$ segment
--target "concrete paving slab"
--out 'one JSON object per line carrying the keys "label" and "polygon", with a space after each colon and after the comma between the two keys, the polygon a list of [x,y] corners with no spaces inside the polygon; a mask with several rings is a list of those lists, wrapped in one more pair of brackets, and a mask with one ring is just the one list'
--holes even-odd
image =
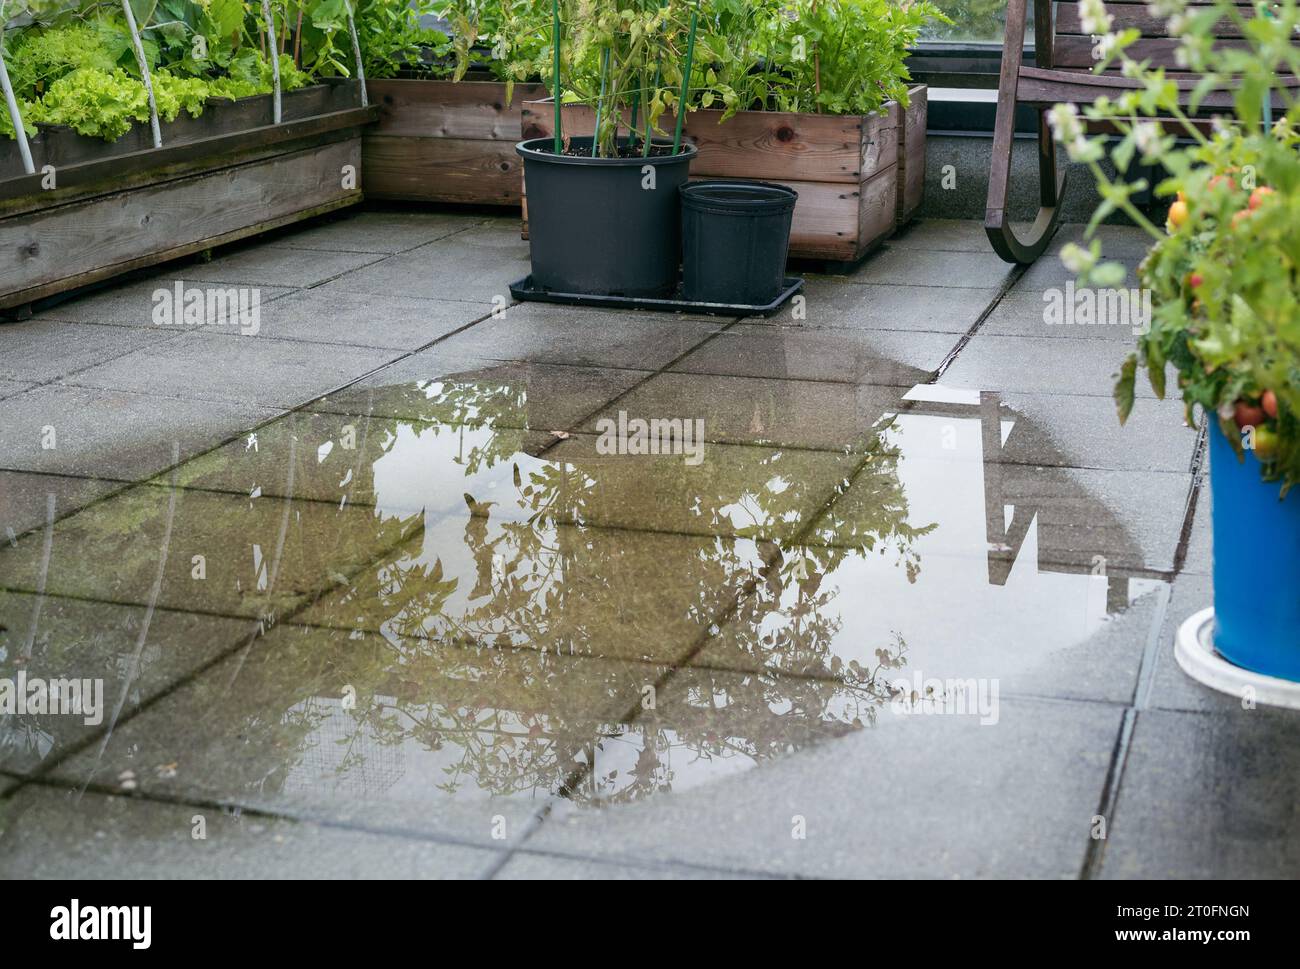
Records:
{"label": "concrete paving slab", "polygon": [[944,251],[896,248],[887,248],[868,258],[856,272],[844,278],[852,283],[871,283],[922,288],[982,288],[999,286],[1011,275],[1013,267],[1000,259],[990,248],[980,251]]}
{"label": "concrete paving slab", "polygon": [[28,383],[44,383],[120,357],[140,348],[160,348],[178,337],[177,333],[156,329],[149,331],[91,327],[42,319],[0,325],[0,376],[10,380]]}
{"label": "concrete paving slab", "polygon": [[81,690],[59,703],[80,701],[74,710],[30,707],[31,692],[24,710],[0,719],[0,766],[11,773],[24,776],[40,772],[55,761],[83,748],[94,750],[98,739],[128,718],[158,694],[226,652],[249,640],[257,631],[257,623],[177,612],[82,601],[54,596],[0,591],[0,680],[16,683],[51,685],[64,680],[75,682]]}
{"label": "concrete paving slab", "polygon": [[164,697],[114,732],[101,756],[79,755],[59,767],[55,778],[64,783],[121,786],[122,771],[133,771],[137,793],[169,799],[212,801],[303,819],[348,824],[365,830],[454,839],[490,848],[513,848],[529,822],[581,767],[598,735],[635,704],[648,675],[645,666],[569,657],[531,649],[469,648],[429,640],[281,626],[258,643]]}
{"label": "concrete paving slab", "polygon": [[228,337],[193,331],[160,346],[142,349],[110,362],[84,370],[68,381],[76,386],[140,393],[156,393],[178,398],[244,404],[256,403],[284,408],[300,405],[392,360],[399,351],[356,347],[342,351],[334,346],[276,339],[260,335]]}
{"label": "concrete paving slab", "polygon": [[509,881],[525,880],[608,881],[706,880],[734,880],[753,879],[754,875],[698,866],[687,867],[678,865],[644,866],[621,864],[610,864],[596,859],[545,854],[521,850],[512,854],[502,869],[493,876],[494,880]]}
{"label": "concrete paving slab", "polygon": [[456,213],[349,210],[329,219],[276,238],[276,246],[298,249],[395,254],[460,232],[482,221]]}
{"label": "concrete paving slab", "polygon": [[1212,714],[1143,710],[1138,715],[1114,813],[1109,822],[1101,869],[1103,878],[1259,879],[1292,877],[1300,865],[1300,817],[1295,809],[1300,800],[1300,720],[1294,712],[1280,714],[1260,709]]}
{"label": "concrete paving slab", "polygon": [[121,487],[120,483],[94,479],[4,471],[0,471],[0,543],[9,542],[31,529],[44,527],[48,521],[62,517]]}
{"label": "concrete paving slab", "polygon": [[880,422],[903,407],[904,388],[808,381],[661,372],[588,420],[582,430],[597,434],[597,420],[616,419],[620,410],[631,417],[703,420],[707,441],[723,443],[746,443],[833,450],[866,450],[876,445]]}
{"label": "concrete paving slab", "polygon": [[541,303],[527,303],[510,307],[502,315],[487,320],[445,341],[446,352],[489,359],[657,371],[704,342],[721,328],[723,321],[664,313],[610,312]]}
{"label": "concrete paving slab", "polygon": [[467,424],[548,432],[569,430],[652,374],[646,371],[487,360],[450,352],[443,343],[433,347],[398,361],[365,378],[308,405],[308,409],[359,418],[388,417],[453,424]]}
{"label": "concrete paving slab", "polygon": [[968,220],[940,219],[925,219],[915,221],[887,241],[888,249],[912,249],[984,253],[991,252],[991,245],[982,223]]}
{"label": "concrete paving slab", "polygon": [[296,878],[343,879],[468,879],[481,877],[499,862],[498,852],[463,845],[367,832],[196,806],[42,786],[28,788],[0,806],[0,876],[19,879],[217,879],[268,880]]}
{"label": "concrete paving slab", "polygon": [[908,386],[930,380],[948,354],[957,346],[958,337],[941,333],[798,328],[766,325],[738,324],[695,349],[669,369],[682,372],[785,379],[816,380],[896,386]]}
{"label": "concrete paving slab", "polygon": [[[261,405],[178,399],[154,395],[59,385],[48,385],[0,402],[0,463],[14,470],[131,481],[148,478],[173,465],[175,452],[182,460],[219,444],[276,413],[274,408]],[[192,362],[199,369],[203,361]]]}
{"label": "concrete paving slab", "polygon": [[1213,554],[1213,538],[1212,499],[1210,478],[1207,473],[1202,479],[1195,507],[1187,552],[1182,569],[1183,573],[1206,575],[1212,574]]}
{"label": "concrete paving slab", "polygon": [[[225,288],[213,283],[169,272],[105,287],[78,295],[45,309],[36,316],[36,320],[54,320],[146,329],[162,335],[183,332],[188,328],[175,325],[165,326],[154,322],[154,307],[162,304],[157,294],[164,292],[170,295],[174,309],[176,287],[179,282],[183,295],[199,288],[204,291],[205,308],[208,289]],[[263,310],[272,302],[297,290],[284,286],[258,285],[258,299]],[[209,329],[224,329],[208,324]]]}
{"label": "concrete paving slab", "polygon": [[26,382],[19,382],[8,380],[0,380],[0,399],[17,395],[35,386],[35,384]]}
{"label": "concrete paving slab", "polygon": [[[988,336],[977,335],[964,347],[954,363],[943,375],[942,383],[951,387],[1014,393],[1048,393],[1060,395],[1112,397],[1115,377],[1130,350],[1110,341],[1080,340],[1067,341],[1045,337]],[[1144,379],[1136,383],[1137,395],[1154,398],[1154,392]]]}
{"label": "concrete paving slab", "polygon": [[[977,718],[965,716],[881,716],[875,726],[769,758],[756,768],[739,771],[666,798],[553,813],[529,841],[529,849],[579,852],[610,862],[684,862],[786,875],[845,877],[1077,877],[1088,847],[1090,818],[1096,813],[1120,722],[1120,710],[1106,705],[1003,700],[997,726],[981,726]],[[720,679],[696,701],[714,707],[710,751],[722,747],[726,737],[746,737],[744,710],[733,719],[726,716],[727,685]],[[778,714],[758,712],[774,720],[775,737],[782,736]]]}
{"label": "concrete paving slab", "polygon": [[770,317],[746,319],[751,324],[813,328],[885,330],[966,334],[998,292],[987,280],[970,287],[905,287],[847,281],[839,277],[807,277],[802,302],[794,301]]}
{"label": "concrete paving slab", "polygon": [[314,286],[385,258],[377,253],[332,252],[289,248],[273,244],[253,243],[219,251],[210,262],[198,262],[181,270],[184,277],[198,281],[254,286],[260,285],[279,286],[290,280],[298,287]]}

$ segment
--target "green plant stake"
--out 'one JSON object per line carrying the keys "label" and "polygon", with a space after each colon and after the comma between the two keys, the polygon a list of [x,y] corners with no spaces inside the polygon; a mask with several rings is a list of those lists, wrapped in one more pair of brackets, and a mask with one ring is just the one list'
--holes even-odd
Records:
{"label": "green plant stake", "polygon": [[[601,135],[602,111],[607,88],[610,53],[610,49],[606,48],[602,53],[601,85],[596,107],[591,157],[597,157],[597,151]],[[614,155],[617,156],[617,146],[615,141],[614,150]]]}
{"label": "green plant stake", "polygon": [[690,24],[681,91],[677,108],[677,115],[673,147],[673,154],[679,154],[686,107],[696,36],[698,9],[698,3],[692,11]]}
{"label": "green plant stake", "polygon": [[562,151],[561,91],[560,76],[561,54],[560,15],[559,0],[552,0],[553,24],[553,69],[554,75],[553,86],[554,116],[554,153],[559,156]]}

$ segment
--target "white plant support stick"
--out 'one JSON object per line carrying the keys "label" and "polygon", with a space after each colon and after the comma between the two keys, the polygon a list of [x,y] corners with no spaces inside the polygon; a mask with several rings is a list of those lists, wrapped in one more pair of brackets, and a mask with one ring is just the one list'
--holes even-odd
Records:
{"label": "white plant support stick", "polygon": [[360,84],[360,98],[362,107],[368,106],[368,99],[361,52],[353,15],[349,13],[347,20],[355,58],[357,78]]}
{"label": "white plant support stick", "polygon": [[3,24],[0,22],[0,87],[3,91],[10,118],[14,128],[25,173],[30,175],[35,173],[34,164],[17,102],[3,57]]}
{"label": "white plant support stick", "polygon": [[129,0],[122,0],[122,5],[148,100],[153,141],[155,148],[160,148],[162,144],[160,125],[150,72],[138,28]]}
{"label": "white plant support stick", "polygon": [[262,9],[266,26],[273,76],[273,123],[279,125],[282,119],[282,104],[281,83],[275,25],[271,9],[270,0],[262,0]]}

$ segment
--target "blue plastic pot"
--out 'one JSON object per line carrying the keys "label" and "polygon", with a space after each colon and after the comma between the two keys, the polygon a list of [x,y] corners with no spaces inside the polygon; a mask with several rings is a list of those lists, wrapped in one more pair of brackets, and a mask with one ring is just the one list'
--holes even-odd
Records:
{"label": "blue plastic pot", "polygon": [[1259,673],[1300,682],[1300,488],[1295,488],[1279,501],[1280,482],[1262,482],[1260,463],[1250,451],[1242,463],[1215,421],[1210,424],[1211,482],[1213,505],[1215,648],[1234,664]]}

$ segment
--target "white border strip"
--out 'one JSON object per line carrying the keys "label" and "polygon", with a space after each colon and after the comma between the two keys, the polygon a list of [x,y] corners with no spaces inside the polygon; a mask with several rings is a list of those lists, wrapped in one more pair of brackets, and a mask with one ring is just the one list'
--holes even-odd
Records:
{"label": "white border strip", "polygon": [[1230,662],[1215,650],[1213,644],[1214,609],[1207,608],[1191,616],[1179,627],[1175,645],[1175,656],[1181,668],[1194,679],[1207,686],[1240,699],[1249,687],[1256,703],[1300,710],[1300,683],[1249,671]]}

